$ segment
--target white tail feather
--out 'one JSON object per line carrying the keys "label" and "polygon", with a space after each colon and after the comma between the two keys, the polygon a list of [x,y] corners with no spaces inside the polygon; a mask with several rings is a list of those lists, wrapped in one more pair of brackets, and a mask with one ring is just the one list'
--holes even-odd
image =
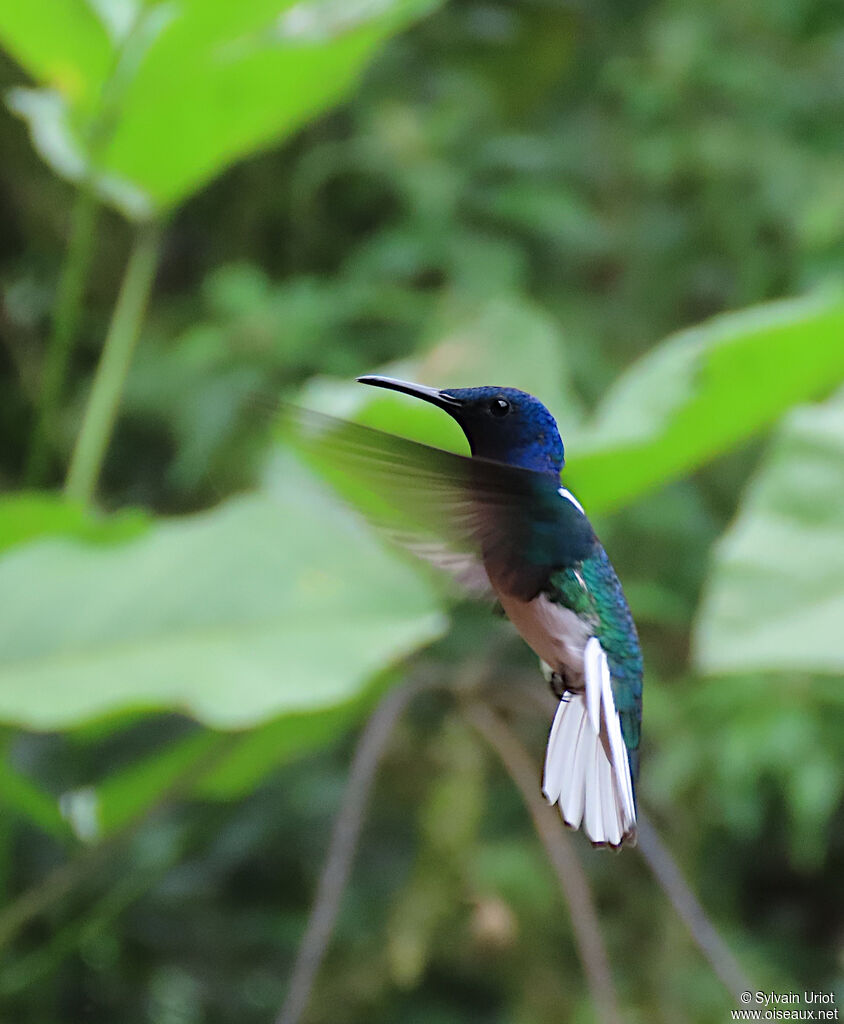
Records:
{"label": "white tail feather", "polygon": [[[587,641],[584,651],[584,674],[586,681],[586,701],[589,717],[593,730],[596,734],[600,732],[600,714],[601,692],[600,680],[602,672],[601,659],[606,657],[596,636]],[[594,685],[589,685],[591,680]]]}
{"label": "white tail feather", "polygon": [[568,693],[559,705],[550,733],[546,755],[543,790],[550,803],[559,804],[563,820],[574,829],[583,826],[592,843],[617,847],[636,840],[636,816],[629,762],[613,697],[608,662],[598,639],[594,637],[588,641],[584,654],[585,693]]}

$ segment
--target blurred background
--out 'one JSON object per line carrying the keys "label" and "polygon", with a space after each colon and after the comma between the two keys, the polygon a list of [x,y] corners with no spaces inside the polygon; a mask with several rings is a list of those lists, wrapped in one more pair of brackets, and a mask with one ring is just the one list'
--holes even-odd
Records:
{"label": "blurred background", "polygon": [[[607,1019],[588,989],[565,904],[516,787],[464,713],[467,698],[500,708],[540,769],[548,718],[535,659],[503,620],[465,602],[378,540],[318,475],[295,460],[274,431],[272,409],[279,396],[460,450],[460,438],[431,410],[349,384],[356,374],[384,369],[437,385],[508,384],[535,392],[558,416],[569,457],[564,479],[586,506],[624,582],[644,642],[646,679],[640,802],[754,988],[842,991],[844,568],[844,17],[834,0],[603,1],[245,0],[32,0],[0,7],[0,720],[0,1020],[9,1024],[270,1023],[282,1005],[361,728],[382,695],[409,683],[422,688],[388,736],[338,922],[304,1018],[311,1024],[578,1024]],[[736,1005],[696,946],[638,851],[594,852],[581,834],[569,837],[595,902],[623,1021],[717,1022]]]}

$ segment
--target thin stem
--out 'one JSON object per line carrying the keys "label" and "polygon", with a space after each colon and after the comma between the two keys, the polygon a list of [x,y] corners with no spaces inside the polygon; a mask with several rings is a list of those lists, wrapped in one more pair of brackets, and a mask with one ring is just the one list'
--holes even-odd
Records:
{"label": "thin stem", "polygon": [[89,183],[82,185],[76,196],[71,215],[69,240],[58,285],[56,302],[42,375],[37,418],[28,455],[25,477],[28,485],[36,486],[44,482],[50,463],[50,442],[55,425],[55,419],[66,377],[73,341],[77,331],[83,295],[93,255],[98,205],[93,188]]}
{"label": "thin stem", "polygon": [[26,478],[28,484],[37,485],[43,482],[49,468],[51,443],[57,411],[77,330],[82,300],[93,254],[96,222],[99,207],[96,189],[97,168],[117,125],[121,100],[132,77],[134,63],[130,58],[134,51],[136,38],[143,19],[139,15],[115,53],[111,69],[100,90],[97,109],[83,134],[88,155],[86,174],[80,184],[72,210],[70,237],[57,292],[57,298],[43,371],[37,420],[27,461]]}
{"label": "thin stem", "polygon": [[[35,950],[0,970],[0,997],[29,989],[43,977],[53,973],[61,962],[82,945],[99,934],[134,902],[146,893],[171,866],[181,851],[175,848],[167,854],[166,858],[152,866],[121,875],[112,888],[68,925],[53,934],[45,943],[41,943]],[[115,851],[109,847],[112,856]]]}
{"label": "thin stem", "polygon": [[66,496],[90,504],[115,421],[131,360],[154,279],[161,245],[161,226],[155,222],[139,227],[115,307],[87,405],[81,430],[76,442],[65,486]]}
{"label": "thin stem", "polygon": [[501,718],[483,705],[476,702],[469,705],[464,713],[467,719],[494,750],[519,791],[532,819],[535,829],[558,879],[562,895],[569,908],[575,940],[596,1011],[604,1024],[619,1024],[622,1020],[607,953],[601,934],[588,880],[560,818],[541,796],[534,762],[517,737]]}
{"label": "thin stem", "polygon": [[[668,898],[678,916],[686,926],[694,942],[716,975],[735,998],[743,991],[756,991],[724,939],[718,931],[683,875],[679,866],[650,819],[645,815],[640,806],[638,810],[638,849],[652,872],[656,881]],[[508,707],[521,710],[529,700],[540,710],[553,714],[557,702],[545,691],[530,684],[516,688],[512,684],[497,699],[506,701]]]}
{"label": "thin stem", "polygon": [[316,895],[304,936],[299,947],[285,1000],[274,1024],[297,1024],[307,1007],[311,992],[332,934],[352,865],[377,768],[395,726],[410,702],[428,684],[418,681],[390,690],[375,709],[361,735],[356,748],[340,810],[335,821],[327,855],[318,882]]}
{"label": "thin stem", "polygon": [[115,848],[138,827],[139,822],[133,822],[131,826],[123,829],[93,846],[87,848],[76,858],[56,868],[40,882],[25,892],[0,913],[0,949],[8,945],[20,929],[28,922],[54,905],[86,878],[93,874],[109,858],[113,856]]}
{"label": "thin stem", "polygon": [[638,845],[643,857],[697,946],[727,990],[737,999],[742,992],[756,991],[727,945],[707,916],[705,911],[683,876],[680,869],[649,819],[639,811],[638,819]]}

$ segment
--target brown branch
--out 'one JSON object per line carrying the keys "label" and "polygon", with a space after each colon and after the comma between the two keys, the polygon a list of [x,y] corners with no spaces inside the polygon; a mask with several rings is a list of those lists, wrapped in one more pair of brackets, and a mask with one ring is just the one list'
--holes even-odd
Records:
{"label": "brown branch", "polygon": [[606,1024],[619,1024],[622,1020],[608,957],[601,934],[588,880],[560,817],[543,799],[534,762],[514,733],[500,717],[479,703],[471,703],[464,712],[467,719],[495,751],[520,793],[533,821],[535,829],[558,879],[561,891],[570,913],[575,940],[586,977],[599,1018]]}
{"label": "brown branch", "polygon": [[683,876],[678,865],[651,822],[640,810],[638,817],[638,845],[643,857],[700,951],[729,992],[737,999],[741,992],[756,991],[731,951],[708,917],[702,906]]}
{"label": "brown branch", "polygon": [[430,683],[416,680],[389,691],[369,718],[356,747],[340,810],[335,820],[328,851],[318,882],[316,894],[304,936],[298,950],[285,1000],[274,1024],[297,1024],[306,1010],[312,989],[331,938],[351,869],[376,771],[393,731],[401,716],[414,697]]}

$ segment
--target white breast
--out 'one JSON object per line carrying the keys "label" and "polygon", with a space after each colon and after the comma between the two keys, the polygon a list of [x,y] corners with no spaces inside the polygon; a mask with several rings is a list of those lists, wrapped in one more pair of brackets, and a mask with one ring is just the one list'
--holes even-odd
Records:
{"label": "white breast", "polygon": [[498,597],[505,612],[523,638],[541,659],[555,671],[563,672],[570,686],[583,679],[584,652],[586,643],[592,633],[589,628],[573,611],[552,602],[543,594],[530,601],[524,601],[507,594],[499,593]]}

